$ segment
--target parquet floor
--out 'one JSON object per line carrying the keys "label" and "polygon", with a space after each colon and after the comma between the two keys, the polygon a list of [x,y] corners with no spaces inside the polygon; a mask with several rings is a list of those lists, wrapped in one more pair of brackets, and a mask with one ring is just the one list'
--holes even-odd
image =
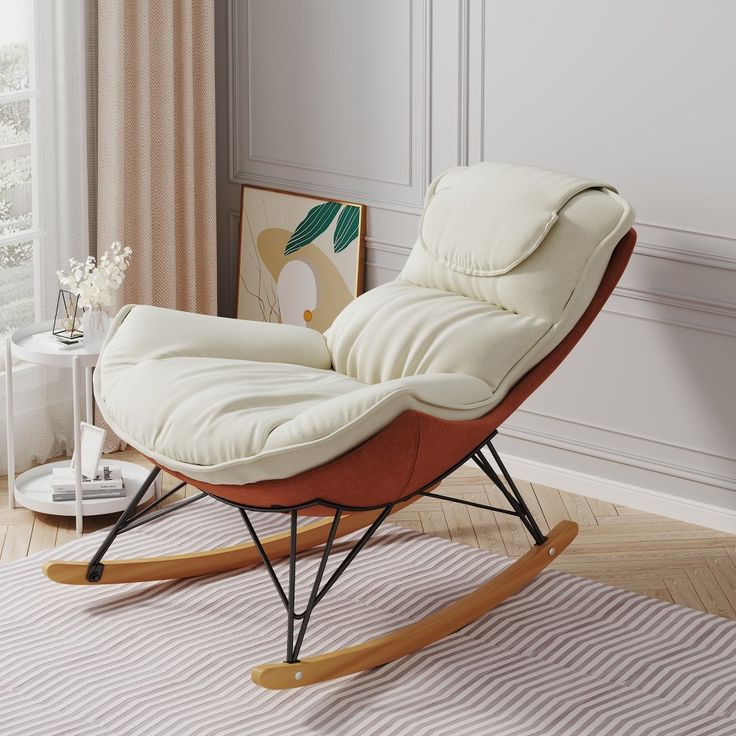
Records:
{"label": "parquet floor", "polygon": [[[736,536],[677,521],[536,484],[519,481],[519,488],[544,532],[563,519],[572,519],[580,525],[580,532],[574,543],[553,564],[558,569],[639,593],[736,620]],[[531,547],[531,539],[518,521],[512,517],[428,498],[424,498],[391,517],[394,523],[457,542],[517,558]],[[73,519],[36,514],[24,509],[7,510],[7,485],[3,479],[0,483],[0,564],[61,544],[75,537]],[[442,494],[505,507],[502,496],[478,470],[464,467],[444,481],[441,488]],[[114,516],[85,518],[85,533],[107,526]],[[136,452],[120,453],[122,458],[147,464]]]}

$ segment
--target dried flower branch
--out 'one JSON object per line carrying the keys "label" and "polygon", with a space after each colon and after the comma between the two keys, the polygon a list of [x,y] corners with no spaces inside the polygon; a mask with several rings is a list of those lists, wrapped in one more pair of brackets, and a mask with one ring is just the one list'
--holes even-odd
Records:
{"label": "dried flower branch", "polygon": [[80,261],[74,258],[70,259],[70,271],[57,271],[60,284],[79,296],[79,305],[84,308],[92,307],[99,308],[110,306],[115,293],[122,283],[132,255],[132,249],[127,246],[123,246],[119,241],[115,241],[106,252],[101,255],[98,265],[94,257],[88,256],[85,261]]}

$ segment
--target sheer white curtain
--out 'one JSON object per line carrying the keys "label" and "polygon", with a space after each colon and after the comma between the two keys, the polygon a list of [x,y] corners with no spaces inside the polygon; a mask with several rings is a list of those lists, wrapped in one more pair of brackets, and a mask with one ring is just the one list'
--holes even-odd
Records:
{"label": "sheer white curtain", "polygon": [[[0,0],[0,333],[4,338],[15,328],[52,318],[59,286],[55,271],[68,265],[69,257],[84,257],[89,252],[88,115],[88,32],[85,0]],[[17,471],[52,456],[68,452],[72,442],[71,382],[67,371],[17,363],[14,367]],[[6,473],[5,421],[0,428],[1,447],[0,474]],[[0,403],[5,420],[6,403],[4,384],[0,384]]]}

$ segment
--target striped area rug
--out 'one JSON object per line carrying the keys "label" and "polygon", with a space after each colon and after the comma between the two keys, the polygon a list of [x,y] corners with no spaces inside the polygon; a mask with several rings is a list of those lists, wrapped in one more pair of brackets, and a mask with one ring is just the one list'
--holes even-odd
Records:
{"label": "striped area rug", "polygon": [[[46,581],[39,569],[43,558],[88,556],[100,541],[99,534],[0,568],[0,735],[5,736],[201,736],[316,735],[651,736],[734,736],[736,732],[736,623],[556,572],[544,572],[532,585],[481,620],[424,651],[371,672],[300,690],[273,693],[251,684],[249,673],[254,664],[283,659],[285,613],[262,567],[196,580],[109,587],[65,587]],[[508,559],[389,526],[365,549],[318,608],[305,640],[305,655],[356,641],[405,624],[466,592],[509,563]],[[242,541],[246,534],[236,510],[205,500],[166,518],[123,535],[113,547],[111,556],[138,556],[204,549]],[[302,597],[318,561],[314,553],[301,561]],[[281,528],[284,520],[265,514],[256,520],[262,533]]]}

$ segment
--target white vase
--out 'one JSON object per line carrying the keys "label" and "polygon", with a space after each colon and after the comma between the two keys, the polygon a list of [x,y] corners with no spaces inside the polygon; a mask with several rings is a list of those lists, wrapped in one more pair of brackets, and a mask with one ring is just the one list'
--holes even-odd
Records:
{"label": "white vase", "polygon": [[91,350],[99,350],[104,342],[110,323],[110,319],[109,315],[105,309],[101,307],[89,307],[84,309],[82,317],[82,330],[84,337],[84,346]]}

